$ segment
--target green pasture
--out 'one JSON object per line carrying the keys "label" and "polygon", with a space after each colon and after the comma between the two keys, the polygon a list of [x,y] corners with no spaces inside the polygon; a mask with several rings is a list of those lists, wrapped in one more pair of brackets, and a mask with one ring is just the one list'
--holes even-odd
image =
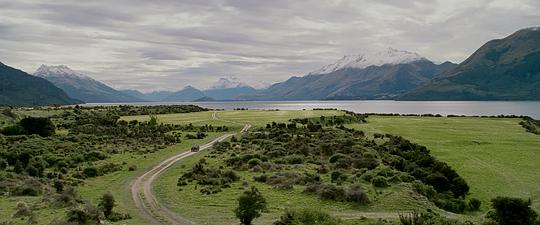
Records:
{"label": "green pasture", "polygon": [[427,146],[437,158],[450,164],[460,175],[464,177],[471,187],[471,196],[482,200],[483,209],[487,209],[492,198],[499,196],[519,197],[532,200],[535,209],[540,211],[540,135],[535,135],[527,132],[519,125],[520,119],[495,118],[455,117],[448,118],[444,117],[415,117],[393,116],[370,116],[367,124],[353,124],[347,126],[370,133],[388,133],[402,136],[414,142]]}

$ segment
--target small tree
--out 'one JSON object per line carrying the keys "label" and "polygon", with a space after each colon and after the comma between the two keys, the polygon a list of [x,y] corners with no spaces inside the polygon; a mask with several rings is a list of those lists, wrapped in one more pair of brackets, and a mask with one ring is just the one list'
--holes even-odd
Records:
{"label": "small tree", "polygon": [[253,220],[261,216],[261,212],[266,209],[267,205],[266,200],[258,190],[253,185],[250,190],[245,191],[238,199],[238,207],[234,211],[236,216],[240,221],[242,225],[251,225]]}
{"label": "small tree", "polygon": [[492,200],[492,206],[495,211],[493,215],[493,219],[500,225],[532,225],[538,215],[534,210],[530,208],[531,202],[530,200],[526,201],[522,199],[517,198],[503,197],[498,197]]}
{"label": "small tree", "polygon": [[153,115],[148,116],[150,117],[148,124],[150,126],[157,126],[158,123],[157,116]]}
{"label": "small tree", "polygon": [[107,193],[103,195],[99,204],[100,205],[98,205],[103,212],[105,217],[108,218],[112,214],[114,206],[115,206],[115,201],[114,197],[111,193]]}

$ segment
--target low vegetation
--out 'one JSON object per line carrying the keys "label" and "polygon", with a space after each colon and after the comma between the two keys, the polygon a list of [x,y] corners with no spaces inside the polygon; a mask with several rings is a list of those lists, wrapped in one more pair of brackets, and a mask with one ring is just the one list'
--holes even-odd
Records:
{"label": "low vegetation", "polygon": [[150,112],[186,112],[207,110],[191,106],[175,106],[162,108],[150,107],[146,109],[142,107],[97,107],[87,108],[81,107],[61,108],[45,117],[35,117],[23,114],[17,114],[11,110],[5,110],[3,115],[8,114],[13,120],[8,126],[4,126],[0,131],[0,192],[7,196],[30,196],[43,198],[41,207],[23,203],[17,205],[17,216],[26,218],[33,223],[39,219],[32,210],[36,208],[66,209],[65,221],[56,219],[54,224],[85,224],[104,220],[115,221],[129,219],[130,215],[113,211],[116,202],[111,194],[105,194],[98,205],[93,205],[78,194],[74,188],[84,183],[87,179],[101,176],[121,170],[135,171],[137,166],[107,160],[117,154],[129,153],[143,155],[159,151],[164,148],[181,142],[187,136],[193,134],[204,137],[207,132],[227,132],[229,127],[206,125],[200,126],[163,124],[158,122],[157,117],[150,115],[150,119],[144,122],[119,120],[121,112],[132,114],[144,114]]}
{"label": "low vegetation", "polygon": [[413,143],[399,136],[381,135],[376,140],[366,137],[363,132],[343,127],[343,123],[349,121],[362,122],[365,117],[350,114],[339,117],[304,119],[295,119],[288,123],[272,123],[243,135],[241,139],[234,138],[229,142],[223,142],[216,145],[208,157],[222,160],[226,167],[214,168],[203,160],[196,164],[178,179],[179,187],[192,182],[205,187],[199,190],[205,194],[213,194],[231,186],[231,183],[240,180],[234,171],[252,173],[253,181],[265,184],[280,190],[291,190],[295,188],[302,188],[304,194],[318,196],[322,199],[343,202],[351,202],[362,205],[368,205],[371,201],[366,189],[371,187],[383,189],[404,183],[411,185],[418,195],[423,195],[442,209],[460,213],[470,209],[465,198],[469,188],[465,180],[461,177],[449,166],[431,156],[428,148]]}

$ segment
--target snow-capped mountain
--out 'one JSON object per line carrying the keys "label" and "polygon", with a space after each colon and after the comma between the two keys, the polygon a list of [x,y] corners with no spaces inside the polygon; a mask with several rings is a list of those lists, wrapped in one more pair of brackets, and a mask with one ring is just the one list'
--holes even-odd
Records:
{"label": "snow-capped mountain", "polygon": [[241,80],[235,77],[231,77],[229,78],[221,78],[211,86],[210,90],[215,89],[225,89],[249,86],[239,81]]}
{"label": "snow-capped mountain", "polygon": [[334,72],[345,68],[349,68],[362,69],[371,66],[393,65],[404,64],[422,60],[426,60],[425,58],[416,53],[400,50],[392,48],[388,48],[382,51],[368,52],[359,54],[349,55],[344,56],[336,62],[332,64],[327,65],[323,67],[318,70],[309,73],[309,75],[316,74],[326,74]]}
{"label": "snow-capped mountain", "polygon": [[33,75],[46,79],[67,93],[69,97],[81,100],[88,103],[124,102],[138,102],[143,100],[137,98],[121,92],[110,87],[105,84],[94,79],[80,72],[75,71],[64,65],[53,66],[41,65]]}
{"label": "snow-capped mountain", "polygon": [[34,75],[42,77],[73,77],[87,79],[93,79],[89,77],[80,72],[75,71],[64,65],[52,66],[42,64],[39,68],[38,68],[34,74]]}

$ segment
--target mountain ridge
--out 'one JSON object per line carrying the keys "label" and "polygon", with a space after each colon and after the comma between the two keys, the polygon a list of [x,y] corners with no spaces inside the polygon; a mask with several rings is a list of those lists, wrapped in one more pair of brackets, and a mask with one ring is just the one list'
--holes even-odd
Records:
{"label": "mountain ridge", "polygon": [[55,105],[64,105],[79,104],[84,102],[71,98],[62,90],[47,80],[42,78],[33,76],[23,71],[6,65],[0,62],[0,105],[15,106],[32,106]]}
{"label": "mountain ridge", "polygon": [[491,40],[483,45],[457,67],[444,73],[439,77],[398,98],[398,100],[540,100],[540,28],[527,28],[518,31],[504,38]]}
{"label": "mountain ridge", "polygon": [[144,100],[126,94],[113,88],[82,73],[75,71],[64,65],[52,66],[42,65],[35,71],[34,75],[48,80],[56,86],[65,91],[70,97],[90,103],[102,103],[125,102],[140,102]]}

